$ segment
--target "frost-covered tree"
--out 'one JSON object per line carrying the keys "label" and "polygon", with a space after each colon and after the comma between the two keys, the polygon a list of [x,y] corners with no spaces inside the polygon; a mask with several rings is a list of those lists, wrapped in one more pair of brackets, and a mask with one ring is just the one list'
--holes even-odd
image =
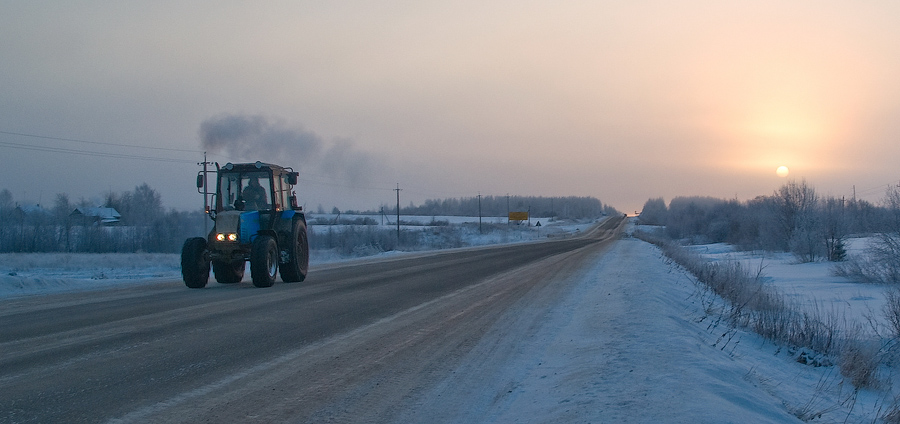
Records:
{"label": "frost-covered tree", "polygon": [[663,198],[659,197],[660,198],[652,198],[647,200],[644,205],[640,214],[639,223],[643,225],[665,225],[667,216],[667,209],[666,204]]}
{"label": "frost-covered tree", "polygon": [[882,216],[879,225],[879,230],[876,234],[875,239],[866,250],[864,255],[852,257],[846,262],[834,268],[837,274],[857,279],[864,282],[883,284],[900,284],[900,187],[889,186],[886,191],[880,215]]}
{"label": "frost-covered tree", "polygon": [[71,224],[70,215],[73,210],[68,194],[61,193],[56,195],[52,212],[56,226],[58,227],[58,245],[62,247],[66,251],[71,251]]}
{"label": "frost-covered tree", "polygon": [[871,270],[881,281],[895,284],[900,283],[900,187],[891,185],[887,188],[883,202],[886,213],[885,229],[879,233],[876,240],[869,248],[867,252],[871,263]]}
{"label": "frost-covered tree", "polygon": [[841,261],[845,259],[846,255],[846,247],[845,245],[850,225],[844,199],[838,199],[834,197],[827,197],[821,204],[821,221],[825,243],[825,251],[826,259],[833,262]]}
{"label": "frost-covered tree", "polygon": [[3,189],[0,193],[0,209],[9,209],[13,208],[13,200],[12,193],[7,189]]}
{"label": "frost-covered tree", "polygon": [[119,208],[116,208],[122,216],[123,223],[127,225],[142,226],[151,226],[157,220],[163,216],[164,211],[160,194],[146,183],[143,183],[130,192],[122,193],[118,200]]}
{"label": "frost-covered tree", "polygon": [[723,241],[721,240],[712,240],[710,232],[710,222],[713,218],[713,211],[725,201],[709,197],[677,197],[670,200],[665,222],[667,234],[673,238],[698,237],[704,241]]}
{"label": "frost-covered tree", "polygon": [[12,213],[14,207],[12,194],[8,189],[3,189],[0,193],[0,251],[4,251],[4,252],[12,250],[13,238],[14,230],[11,223]]}
{"label": "frost-covered tree", "polygon": [[775,240],[781,241],[781,250],[788,251],[796,251],[806,255],[812,250],[809,241],[816,237],[815,233],[815,215],[818,198],[814,188],[809,186],[804,179],[799,183],[792,180],[778,189],[773,196],[775,216],[780,234],[775,235]]}

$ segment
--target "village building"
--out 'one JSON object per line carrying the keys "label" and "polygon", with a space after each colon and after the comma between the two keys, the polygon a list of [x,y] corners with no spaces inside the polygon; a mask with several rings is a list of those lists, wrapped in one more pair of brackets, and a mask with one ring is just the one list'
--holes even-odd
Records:
{"label": "village building", "polygon": [[120,224],[121,216],[116,209],[107,207],[78,207],[70,215],[75,221],[81,225],[100,225],[107,226]]}

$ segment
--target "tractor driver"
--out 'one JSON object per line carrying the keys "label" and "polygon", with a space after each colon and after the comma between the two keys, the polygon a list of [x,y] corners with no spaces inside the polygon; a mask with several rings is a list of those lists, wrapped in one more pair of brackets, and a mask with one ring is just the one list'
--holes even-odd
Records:
{"label": "tractor driver", "polygon": [[244,210],[259,210],[265,207],[267,203],[266,198],[266,191],[260,184],[259,177],[255,175],[251,175],[247,186],[243,189],[241,197],[244,202]]}

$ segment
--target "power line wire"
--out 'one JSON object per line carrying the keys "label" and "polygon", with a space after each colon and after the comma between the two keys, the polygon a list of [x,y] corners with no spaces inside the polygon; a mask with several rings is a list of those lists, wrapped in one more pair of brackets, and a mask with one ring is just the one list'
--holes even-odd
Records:
{"label": "power line wire", "polygon": [[32,146],[18,143],[6,142],[0,141],[0,147],[5,147],[17,149],[37,151],[59,153],[73,154],[87,156],[115,158],[164,162],[183,163],[194,163],[195,161],[191,160],[166,158],[147,156],[114,153],[90,151],[64,148],[41,146]]}
{"label": "power line wire", "polygon": [[0,131],[0,134],[12,135],[50,140],[65,141],[90,144],[112,146],[121,147],[136,148],[156,150],[184,152],[197,153],[201,153],[203,152],[198,150],[180,149],[159,147],[145,146],[131,145],[114,143],[94,141],[76,139],[68,138],[47,136],[23,133],[6,131]]}

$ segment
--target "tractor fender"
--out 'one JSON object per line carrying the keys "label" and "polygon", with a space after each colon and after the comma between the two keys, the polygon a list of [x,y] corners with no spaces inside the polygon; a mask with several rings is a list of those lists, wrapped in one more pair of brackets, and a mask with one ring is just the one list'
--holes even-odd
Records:
{"label": "tractor fender", "polygon": [[279,238],[276,231],[268,229],[261,229],[254,235],[253,239],[256,239],[255,238],[263,235],[267,235],[272,237],[276,239],[277,243]]}
{"label": "tractor fender", "polygon": [[277,232],[288,238],[292,237],[293,228],[293,224],[295,220],[299,219],[303,221],[304,225],[306,224],[305,216],[302,212],[298,212],[293,210],[286,210],[281,213],[278,221],[275,226]]}

